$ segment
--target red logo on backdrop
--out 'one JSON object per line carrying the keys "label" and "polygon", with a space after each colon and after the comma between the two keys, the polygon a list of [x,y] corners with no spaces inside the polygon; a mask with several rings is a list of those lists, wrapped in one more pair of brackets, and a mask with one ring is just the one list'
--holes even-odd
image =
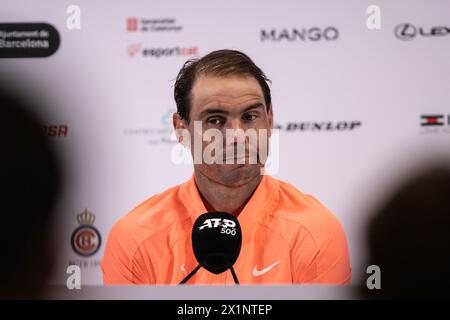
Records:
{"label": "red logo on backdrop", "polygon": [[72,234],[71,239],[71,244],[74,251],[79,255],[85,257],[91,256],[95,254],[99,249],[101,245],[101,237],[99,231],[92,225],[95,221],[95,215],[86,209],[83,212],[77,215],[77,220],[80,226],[76,228]]}
{"label": "red logo on backdrop", "polygon": [[421,126],[443,126],[444,124],[444,115],[442,114],[431,114],[427,115],[421,115],[421,121],[422,119]]}
{"label": "red logo on backdrop", "polygon": [[46,136],[51,137],[60,138],[58,137],[66,138],[68,135],[68,126],[63,124],[57,124],[55,125],[43,125],[42,128]]}
{"label": "red logo on backdrop", "polygon": [[132,32],[137,31],[138,29],[138,19],[136,18],[128,18],[127,21],[127,31]]}
{"label": "red logo on backdrop", "polygon": [[141,44],[139,43],[135,44],[132,44],[128,46],[127,51],[129,56],[132,57],[133,57],[140,52],[141,48]]}

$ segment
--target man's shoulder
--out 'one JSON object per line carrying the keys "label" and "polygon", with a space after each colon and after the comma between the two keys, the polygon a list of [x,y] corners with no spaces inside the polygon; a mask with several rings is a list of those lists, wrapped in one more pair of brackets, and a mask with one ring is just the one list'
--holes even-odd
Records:
{"label": "man's shoulder", "polygon": [[138,247],[140,244],[153,236],[163,233],[167,230],[167,233],[177,225],[182,224],[190,218],[186,211],[182,209],[183,204],[179,199],[179,190],[183,183],[170,188],[147,199],[134,208],[127,214],[119,219],[114,225],[110,233],[111,238],[120,239],[122,243],[126,243],[131,247]]}
{"label": "man's shoulder", "polygon": [[287,182],[281,180],[275,179],[279,185],[278,190],[278,202],[275,210],[271,213],[272,219],[284,224],[289,229],[293,229],[296,233],[300,230],[304,230],[310,234],[318,244],[326,241],[337,233],[343,232],[342,226],[336,216],[314,196],[307,194],[303,192],[293,185]]}

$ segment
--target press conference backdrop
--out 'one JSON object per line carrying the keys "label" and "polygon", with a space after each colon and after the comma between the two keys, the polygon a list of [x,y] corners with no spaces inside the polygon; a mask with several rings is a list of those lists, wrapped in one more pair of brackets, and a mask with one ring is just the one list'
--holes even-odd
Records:
{"label": "press conference backdrop", "polygon": [[[315,196],[339,218],[347,234],[355,283],[366,270],[364,229],[370,207],[393,187],[406,172],[426,161],[447,154],[450,144],[450,1],[369,1],[359,0],[337,1],[258,1],[254,0],[142,1],[1,1],[0,68],[4,81],[14,85],[22,94],[44,96],[48,111],[47,123],[43,123],[44,132],[64,155],[64,161],[69,169],[65,197],[59,202],[56,240],[60,255],[52,282],[65,285],[67,277],[66,268],[70,263],[81,266],[82,285],[102,284],[100,264],[108,234],[114,222],[148,197],[190,179],[193,166],[175,163],[180,154],[172,134],[171,115],[175,108],[173,97],[174,80],[180,68],[187,59],[224,48],[236,49],[247,53],[271,78],[275,124],[279,130],[279,165],[273,176],[291,183],[304,192]],[[367,28],[372,18],[378,7],[381,21],[380,29]]]}

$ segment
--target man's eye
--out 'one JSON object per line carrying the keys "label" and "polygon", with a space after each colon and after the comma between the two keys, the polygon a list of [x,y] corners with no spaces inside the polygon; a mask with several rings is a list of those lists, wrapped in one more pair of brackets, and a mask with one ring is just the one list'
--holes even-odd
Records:
{"label": "man's eye", "polygon": [[256,120],[257,116],[253,114],[247,114],[243,115],[242,119],[245,121],[252,121]]}
{"label": "man's eye", "polygon": [[210,125],[215,125],[215,126],[223,124],[223,119],[215,117],[216,118],[211,118],[207,119],[207,123]]}

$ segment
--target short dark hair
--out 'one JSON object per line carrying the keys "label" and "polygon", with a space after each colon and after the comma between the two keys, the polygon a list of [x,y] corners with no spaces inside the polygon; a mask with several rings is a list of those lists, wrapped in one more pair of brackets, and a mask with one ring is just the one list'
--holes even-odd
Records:
{"label": "short dark hair", "polygon": [[207,75],[223,76],[234,75],[246,75],[254,77],[258,82],[262,89],[267,109],[268,112],[271,104],[271,95],[268,83],[271,83],[262,70],[244,53],[234,50],[225,49],[212,52],[201,58],[193,58],[184,63],[176,79],[174,91],[174,96],[177,107],[177,111],[181,118],[189,121],[189,117],[191,105],[191,90],[196,79],[200,74]]}

